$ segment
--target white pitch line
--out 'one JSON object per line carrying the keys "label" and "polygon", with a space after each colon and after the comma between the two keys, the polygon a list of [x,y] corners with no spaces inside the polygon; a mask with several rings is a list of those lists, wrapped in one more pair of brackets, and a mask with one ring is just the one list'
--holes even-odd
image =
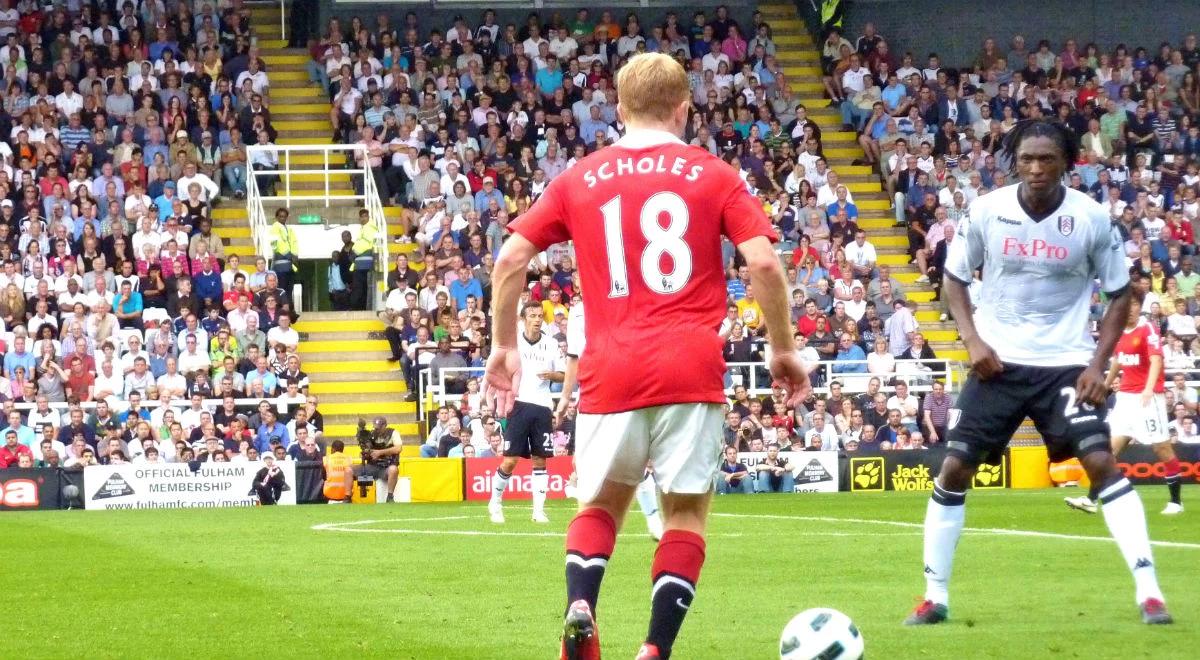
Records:
{"label": "white pitch line", "polygon": [[[566,532],[532,532],[473,530],[447,530],[400,528],[369,528],[365,526],[383,523],[407,523],[418,522],[481,519],[475,516],[443,516],[431,517],[381,519],[335,522],[314,525],[310,528],[315,531],[329,531],[355,533],[386,534],[405,534],[477,536],[546,537],[562,537]],[[879,533],[815,531],[807,533],[811,536],[834,537],[850,537],[857,538],[866,536],[877,537],[917,536],[920,532]],[[754,535],[738,532],[716,532],[707,534],[708,537],[729,538],[739,538]]]}
{"label": "white pitch line", "polygon": [[[872,519],[826,517],[820,516],[793,516],[774,514],[753,514],[711,513],[715,517],[749,519],[792,520],[814,522],[866,524],[890,526],[913,529],[923,529],[924,525],[920,523]],[[1017,536],[1112,543],[1113,539],[1109,537],[1077,535],[1035,531],[994,528],[977,528],[965,527],[962,531],[972,533]],[[1200,544],[1194,543],[1163,541],[1151,541],[1152,546],[1200,550]]]}
{"label": "white pitch line", "polygon": [[471,516],[460,515],[458,516],[422,517],[409,518],[381,519],[335,522],[314,525],[310,528],[317,531],[374,531],[368,530],[343,529],[342,527],[367,525],[390,522],[413,522],[436,521],[462,520],[471,518]]}
{"label": "white pitch line", "polygon": [[319,526],[312,529],[320,527],[320,531],[333,531],[359,533],[410,534],[427,535],[478,536],[532,537],[550,537],[561,538],[565,534],[556,532],[500,532],[477,530],[443,530],[421,529],[403,529],[395,528],[381,529],[359,528],[344,528]]}

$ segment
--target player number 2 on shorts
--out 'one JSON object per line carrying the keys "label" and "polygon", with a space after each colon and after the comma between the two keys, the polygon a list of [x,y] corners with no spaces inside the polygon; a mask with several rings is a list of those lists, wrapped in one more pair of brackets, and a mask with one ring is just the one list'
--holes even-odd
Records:
{"label": "player number 2 on shorts", "polygon": [[[1066,398],[1064,409],[1063,416],[1069,418],[1077,415],[1080,411],[1081,407],[1077,405],[1077,395],[1075,387],[1065,387],[1060,390],[1060,394]],[[1094,406],[1086,402],[1082,404],[1082,409],[1086,411],[1094,410]]]}
{"label": "player number 2 on shorts", "polygon": [[[648,243],[641,256],[640,265],[643,280],[649,289],[659,294],[672,294],[682,289],[690,278],[692,267],[692,252],[683,237],[689,222],[689,212],[685,201],[674,192],[664,191],[650,196],[643,205],[640,214],[640,228]],[[629,284],[622,229],[621,196],[618,195],[602,206],[606,248],[611,282],[609,298],[629,296]],[[663,273],[660,265],[663,254],[670,256],[673,265],[671,273]],[[669,219],[665,228],[659,222],[660,215],[665,213]]]}

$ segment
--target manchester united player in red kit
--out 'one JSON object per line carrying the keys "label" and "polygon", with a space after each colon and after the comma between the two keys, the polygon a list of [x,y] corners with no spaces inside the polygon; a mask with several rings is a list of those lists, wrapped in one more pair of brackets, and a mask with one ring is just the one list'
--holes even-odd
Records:
{"label": "manchester united player in red kit", "polygon": [[[1108,416],[1112,437],[1112,451],[1116,456],[1131,442],[1151,445],[1158,461],[1162,464],[1170,500],[1162,512],[1166,516],[1182,513],[1180,464],[1175,454],[1168,429],[1164,391],[1165,384],[1161,338],[1151,322],[1141,317],[1142,305],[1140,296],[1134,296],[1129,318],[1124,332],[1116,345],[1107,380],[1111,388],[1120,374],[1120,382],[1115,404]],[[1097,512],[1097,487],[1094,483],[1088,497],[1064,498],[1069,506],[1090,513]]]}
{"label": "manchester united player in red kit", "polygon": [[594,616],[601,583],[618,531],[648,462],[652,460],[661,490],[665,529],[652,562],[652,606],[648,633],[637,657],[642,660],[667,659],[693,598],[705,555],[705,529],[722,438],[724,366],[718,329],[725,312],[726,293],[721,252],[722,236],[728,237],[745,257],[769,333],[771,374],[785,387],[793,404],[805,398],[809,388],[806,372],[793,344],[784,271],[772,246],[774,232],[761,207],[732,168],[708,152],[680,141],[690,108],[688,80],[682,66],[664,54],[641,54],[630,59],[617,73],[618,113],[628,132],[613,145],[588,156],[554,179],[531,209],[509,225],[514,233],[502,249],[493,272],[494,339],[485,377],[490,396],[500,416],[509,409],[520,364],[515,348],[517,303],[529,260],[549,245],[574,240],[584,296],[586,349],[579,364],[580,392],[576,436],[579,511],[568,527],[566,538],[567,606],[561,652],[562,659],[599,659],[600,649]]}

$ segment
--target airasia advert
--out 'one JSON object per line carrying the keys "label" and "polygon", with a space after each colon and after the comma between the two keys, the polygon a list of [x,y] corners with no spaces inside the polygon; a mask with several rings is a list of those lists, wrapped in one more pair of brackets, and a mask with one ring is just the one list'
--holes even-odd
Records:
{"label": "airasia advert", "polygon": [[[501,458],[470,458],[464,460],[465,477],[464,482],[466,500],[471,501],[489,500],[491,494],[494,476],[502,460]],[[573,457],[552,457],[547,459],[546,465],[549,476],[548,498],[565,499],[564,491],[573,470]],[[520,460],[509,482],[505,495],[505,500],[527,500],[531,498],[531,480],[532,462],[527,460]]]}

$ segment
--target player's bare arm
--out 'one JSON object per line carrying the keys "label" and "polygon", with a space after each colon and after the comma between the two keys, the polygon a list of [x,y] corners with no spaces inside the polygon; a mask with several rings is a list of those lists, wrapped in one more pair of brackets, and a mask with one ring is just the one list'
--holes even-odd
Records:
{"label": "player's bare arm", "polygon": [[572,397],[577,381],[579,358],[572,356],[568,356],[562,382],[563,384],[562,394],[554,411],[554,424],[556,427],[561,424],[562,420],[565,415],[567,410],[571,403]]}
{"label": "player's bare arm", "polygon": [[1116,359],[1111,359],[1109,368],[1105,380],[1106,387],[1109,391],[1113,391],[1120,370],[1120,366]]}
{"label": "player's bare arm", "polygon": [[1162,355],[1150,355],[1149,375],[1140,397],[1141,405],[1144,407],[1151,405],[1154,399],[1156,384],[1162,378],[1164,363]]}
{"label": "player's bare arm", "polygon": [[943,292],[952,315],[956,322],[964,344],[968,351],[972,370],[983,380],[987,380],[1003,372],[1003,365],[994,350],[979,336],[974,321],[973,314],[966,285],[948,272],[943,283]]}
{"label": "player's bare arm", "polygon": [[1114,348],[1123,331],[1128,318],[1131,295],[1127,286],[1110,298],[1109,306],[1100,324],[1096,351],[1088,366],[1080,375],[1077,381],[1076,390],[1080,399],[1096,405],[1103,403],[1108,396],[1108,387],[1105,381],[1105,366],[1109,363]]}
{"label": "player's bare arm", "polygon": [[787,287],[782,266],[769,240],[761,235],[740,243],[737,247],[745,258],[749,268],[752,283],[762,310],[772,353],[769,366],[771,374],[787,391],[789,405],[795,405],[806,399],[811,390],[808,372],[795,347],[790,316]]}
{"label": "player's bare arm", "polygon": [[565,378],[565,373],[560,371],[550,371],[548,372],[542,372],[537,374],[540,379],[552,382],[562,383]]}
{"label": "player's bare arm", "polygon": [[492,347],[485,373],[485,400],[490,401],[497,416],[505,418],[512,407],[519,377],[520,359],[516,348],[517,338],[517,306],[527,264],[540,251],[533,243],[519,234],[514,233],[504,244],[494,265],[492,279],[493,289],[492,312],[494,321]]}

